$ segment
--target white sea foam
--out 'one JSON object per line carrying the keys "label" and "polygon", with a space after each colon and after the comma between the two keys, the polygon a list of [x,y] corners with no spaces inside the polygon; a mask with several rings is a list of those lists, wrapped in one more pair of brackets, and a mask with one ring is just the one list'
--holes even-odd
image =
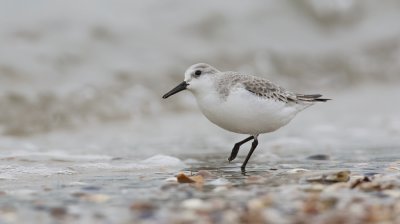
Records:
{"label": "white sea foam", "polygon": [[[164,155],[157,155],[141,161],[115,161],[103,160],[107,157],[97,156],[91,156],[86,158],[86,160],[73,160],[74,156],[61,157],[64,159],[66,158],[70,159],[60,163],[54,160],[46,163],[47,164],[37,164],[37,159],[33,158],[30,162],[36,162],[31,165],[23,165],[14,160],[12,164],[4,165],[0,165],[0,179],[6,180],[10,180],[24,178],[33,178],[36,176],[45,176],[47,177],[57,175],[71,175],[84,172],[97,171],[101,170],[104,171],[118,171],[122,172],[127,171],[160,170],[179,170],[187,166],[181,160],[175,157]],[[44,154],[39,154],[41,158]],[[26,158],[25,154],[22,158]],[[6,159],[11,157],[5,157]]]}
{"label": "white sea foam", "polygon": [[140,170],[159,169],[180,169],[186,166],[184,162],[179,159],[175,157],[164,155],[156,155],[141,161],[133,161],[127,162],[125,161],[116,163],[116,162],[110,163],[112,162],[90,163],[81,163],[76,165],[75,168],[80,169],[103,169],[107,170],[130,171]]}
{"label": "white sea foam", "polygon": [[167,166],[178,167],[182,167],[186,165],[179,159],[175,157],[164,155],[156,155],[154,156],[153,156],[140,162],[141,164],[146,165],[160,167]]}

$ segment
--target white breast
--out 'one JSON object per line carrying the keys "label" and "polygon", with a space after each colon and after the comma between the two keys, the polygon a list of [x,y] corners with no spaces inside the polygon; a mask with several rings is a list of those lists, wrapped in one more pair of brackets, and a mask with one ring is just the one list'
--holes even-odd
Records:
{"label": "white breast", "polygon": [[298,112],[305,108],[304,106],[293,103],[289,104],[279,101],[258,97],[243,88],[234,88],[226,99],[221,98],[216,92],[212,91],[206,94],[195,94],[196,99],[199,106],[204,115],[212,122],[220,127],[235,133],[248,134],[252,135],[270,132],[274,131],[288,123],[296,114]]}

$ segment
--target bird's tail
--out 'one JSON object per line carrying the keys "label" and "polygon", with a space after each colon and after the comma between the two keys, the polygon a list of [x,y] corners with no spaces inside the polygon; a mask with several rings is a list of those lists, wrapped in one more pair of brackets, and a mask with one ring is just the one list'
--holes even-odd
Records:
{"label": "bird's tail", "polygon": [[325,102],[327,101],[332,99],[321,98],[319,98],[323,96],[320,94],[296,94],[298,100],[309,102]]}

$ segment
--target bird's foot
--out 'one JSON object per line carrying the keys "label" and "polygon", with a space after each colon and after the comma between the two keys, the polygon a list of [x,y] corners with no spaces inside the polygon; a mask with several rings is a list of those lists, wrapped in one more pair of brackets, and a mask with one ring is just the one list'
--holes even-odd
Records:
{"label": "bird's foot", "polygon": [[229,162],[233,161],[236,157],[238,153],[239,149],[239,147],[235,145],[234,148],[233,148],[231,153],[228,159]]}

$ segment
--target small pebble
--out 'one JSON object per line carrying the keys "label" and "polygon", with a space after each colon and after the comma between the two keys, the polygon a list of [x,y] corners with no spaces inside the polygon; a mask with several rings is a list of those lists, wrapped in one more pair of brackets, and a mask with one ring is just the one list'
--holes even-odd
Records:
{"label": "small pebble", "polygon": [[252,211],[258,211],[264,208],[265,207],[263,201],[257,198],[253,199],[252,199],[247,202],[247,208]]}
{"label": "small pebble", "polygon": [[298,173],[302,173],[310,171],[310,170],[300,168],[296,168],[294,169],[288,170],[287,173],[294,174]]}
{"label": "small pebble", "polygon": [[60,219],[64,218],[67,214],[67,209],[64,207],[55,207],[50,209],[50,214],[54,217]]}
{"label": "small pebble", "polygon": [[361,184],[365,182],[371,182],[370,177],[369,179],[366,175],[365,177],[356,179],[353,183],[352,182],[350,188],[353,189],[357,187]]}
{"label": "small pebble", "polygon": [[79,198],[84,196],[88,194],[87,193],[81,192],[75,192],[71,194],[72,196],[77,197]]}
{"label": "small pebble", "polygon": [[177,182],[182,183],[194,183],[200,185],[202,185],[204,181],[204,180],[203,176],[198,175],[192,176],[188,176],[182,172],[177,175]]}
{"label": "small pebble", "polygon": [[84,200],[91,202],[100,203],[104,203],[108,201],[109,201],[110,197],[110,196],[103,194],[90,194],[88,195],[83,197]]}
{"label": "small pebble", "polygon": [[90,194],[82,192],[74,192],[76,193],[72,193],[71,195],[80,199],[86,201],[97,203],[103,203],[109,201],[110,197],[110,196],[103,194]]}
{"label": "small pebble", "polygon": [[45,205],[44,201],[36,200],[32,202],[33,206],[34,209],[37,210],[46,210],[47,208],[46,203]]}
{"label": "small pebble", "polygon": [[214,191],[212,192],[218,192],[216,193],[220,192],[224,192],[230,189],[228,188],[230,187],[224,186],[218,186],[212,190]]}
{"label": "small pebble", "polygon": [[155,205],[149,202],[137,202],[133,203],[130,207],[130,210],[135,211],[146,211],[155,209],[156,207]]}
{"label": "small pebble", "polygon": [[321,184],[315,183],[316,184],[306,185],[300,188],[304,191],[307,192],[320,192],[324,190],[326,186]]}
{"label": "small pebble", "polygon": [[350,171],[346,171],[341,171],[330,174],[327,175],[325,179],[329,182],[347,182],[350,178]]}
{"label": "small pebble", "polygon": [[46,187],[44,187],[43,190],[44,191],[48,192],[52,190],[52,188]]}
{"label": "small pebble", "polygon": [[190,199],[188,199],[182,202],[181,205],[183,208],[192,210],[205,211],[210,211],[212,210],[212,206],[208,203],[200,199],[194,198]]}
{"label": "small pebble", "polygon": [[345,182],[349,181],[350,177],[350,171],[346,171],[348,170],[344,171],[341,171],[323,174],[318,175],[306,178],[306,181],[311,182],[326,183]]}
{"label": "small pebble", "polygon": [[330,160],[330,156],[325,154],[316,154],[314,155],[309,156],[305,159],[312,160]]}
{"label": "small pebble", "polygon": [[96,186],[86,186],[81,188],[83,189],[81,190],[90,191],[97,191],[101,189],[100,187]]}

